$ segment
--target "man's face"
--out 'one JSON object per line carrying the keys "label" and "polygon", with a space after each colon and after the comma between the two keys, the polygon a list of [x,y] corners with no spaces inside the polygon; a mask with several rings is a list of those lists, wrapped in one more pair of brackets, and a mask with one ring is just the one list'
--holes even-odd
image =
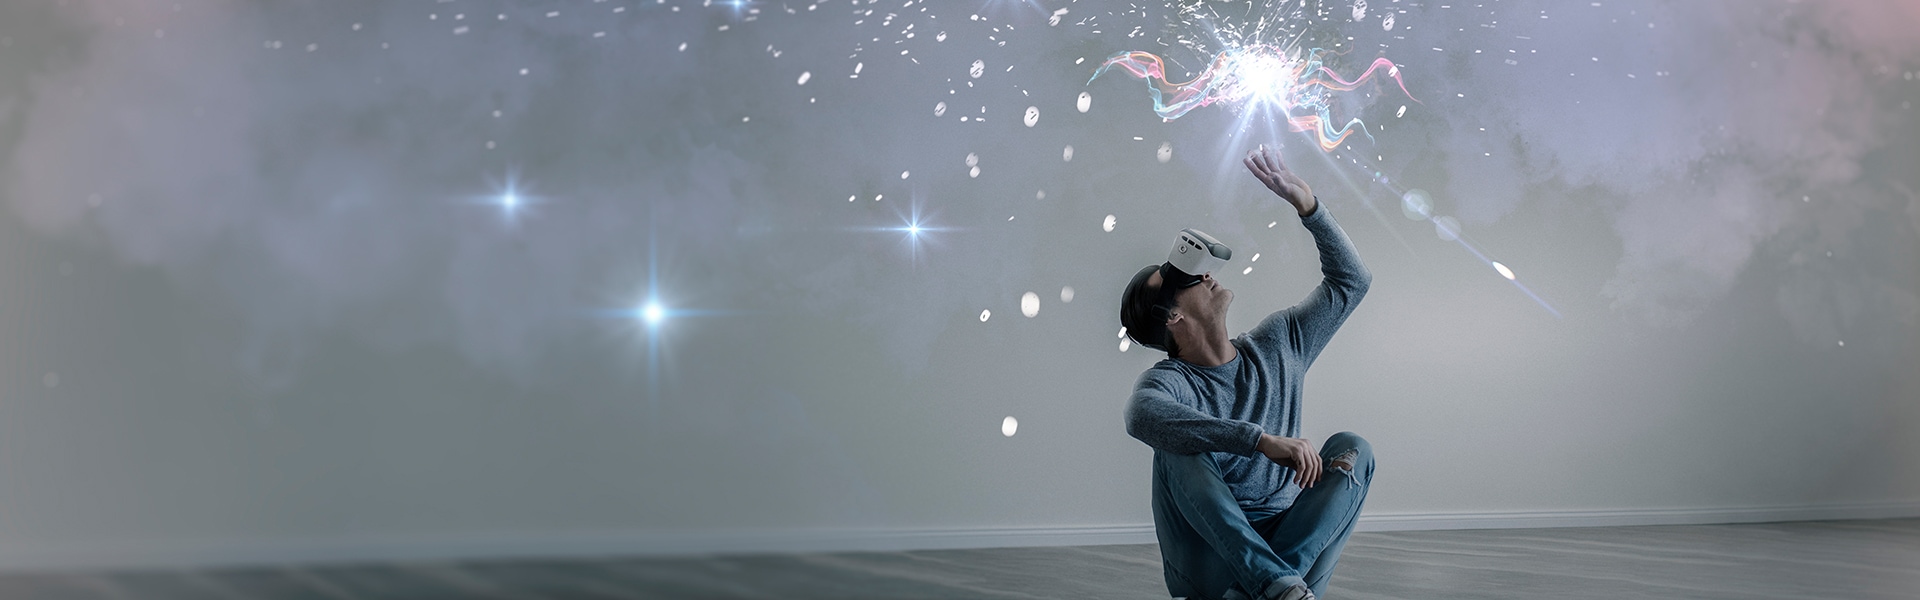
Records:
{"label": "man's face", "polygon": [[[1227,309],[1233,299],[1233,292],[1219,284],[1209,273],[1201,277],[1199,283],[1176,291],[1174,296],[1176,304],[1175,312],[1189,319],[1198,319],[1206,321],[1223,321]],[[1156,272],[1149,277],[1148,285],[1157,288],[1165,284],[1160,274]]]}

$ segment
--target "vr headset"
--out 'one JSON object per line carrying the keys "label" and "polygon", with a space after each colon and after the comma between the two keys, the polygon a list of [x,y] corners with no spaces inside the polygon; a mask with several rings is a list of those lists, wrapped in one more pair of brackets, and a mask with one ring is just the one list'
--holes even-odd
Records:
{"label": "vr headset", "polygon": [[1225,265],[1231,256],[1230,248],[1204,232],[1190,228],[1182,230],[1166,261],[1159,269],[1162,280],[1159,299],[1154,303],[1154,317],[1161,319],[1167,318],[1172,299],[1179,290],[1201,283],[1204,276]]}

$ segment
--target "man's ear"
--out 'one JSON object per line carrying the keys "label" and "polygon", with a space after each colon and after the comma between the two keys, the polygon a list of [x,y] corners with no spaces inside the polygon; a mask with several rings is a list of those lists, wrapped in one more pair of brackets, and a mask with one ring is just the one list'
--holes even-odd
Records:
{"label": "man's ear", "polygon": [[1166,321],[1166,326],[1170,328],[1174,324],[1185,318],[1180,312],[1169,311],[1167,320]]}

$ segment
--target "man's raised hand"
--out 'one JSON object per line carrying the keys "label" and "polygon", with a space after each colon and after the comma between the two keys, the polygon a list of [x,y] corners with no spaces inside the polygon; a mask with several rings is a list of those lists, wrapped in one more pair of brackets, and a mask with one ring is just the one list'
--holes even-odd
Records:
{"label": "man's raised hand", "polygon": [[1295,207],[1299,215],[1304,217],[1312,213],[1317,207],[1317,202],[1309,186],[1300,178],[1286,167],[1279,154],[1262,145],[1256,150],[1250,151],[1243,162],[1253,174],[1258,179],[1269,189]]}

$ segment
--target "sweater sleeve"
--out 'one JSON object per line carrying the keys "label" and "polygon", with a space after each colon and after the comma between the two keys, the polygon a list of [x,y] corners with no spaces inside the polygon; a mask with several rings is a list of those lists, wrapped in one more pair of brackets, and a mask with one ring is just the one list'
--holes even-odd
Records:
{"label": "sweater sleeve", "polygon": [[1181,401],[1150,371],[1137,382],[1126,409],[1126,427],[1128,434],[1154,448],[1178,454],[1194,454],[1202,452],[1225,452],[1244,456],[1252,454],[1263,431],[1258,424],[1210,416]]}
{"label": "sweater sleeve", "polygon": [[1300,303],[1269,315],[1250,333],[1269,342],[1278,341],[1288,345],[1290,351],[1303,358],[1310,364],[1352,312],[1368,290],[1372,277],[1360,259],[1351,241],[1329,213],[1325,203],[1318,203],[1315,212],[1302,218],[1302,223],[1314,237],[1322,268],[1323,281]]}

